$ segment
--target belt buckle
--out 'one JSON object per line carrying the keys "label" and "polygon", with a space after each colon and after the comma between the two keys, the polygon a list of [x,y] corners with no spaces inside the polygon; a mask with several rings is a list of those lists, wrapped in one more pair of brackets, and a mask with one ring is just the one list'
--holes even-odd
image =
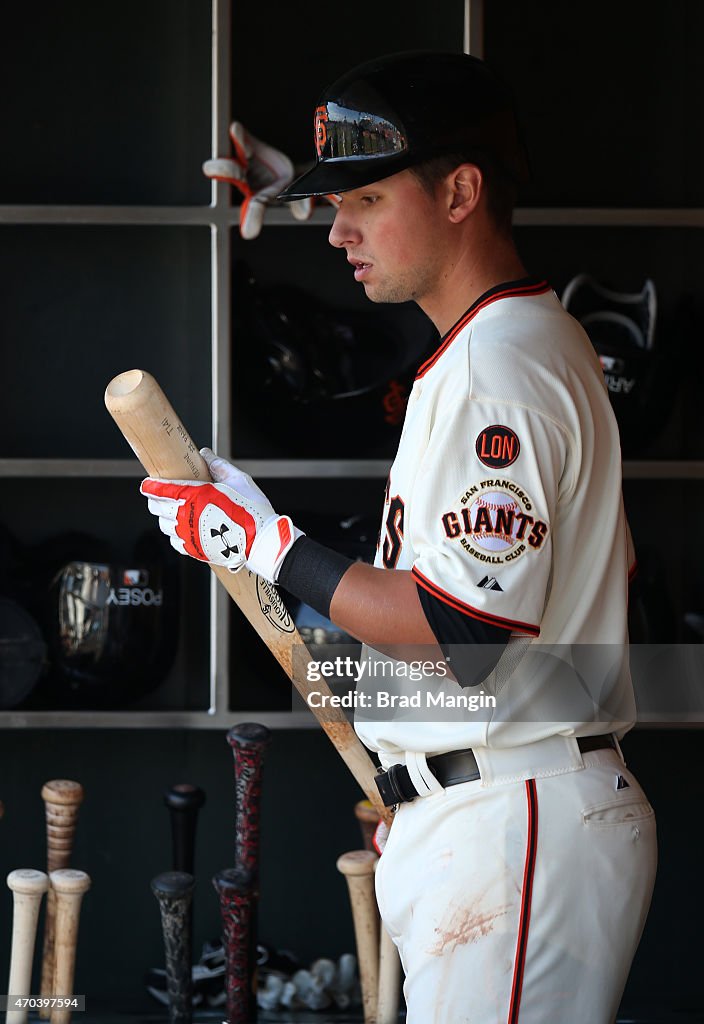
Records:
{"label": "belt buckle", "polygon": [[375,775],[374,779],[384,805],[391,808],[395,811],[401,802],[410,802],[408,798],[404,796],[397,783],[396,778],[396,769],[400,766],[395,764],[390,766],[388,770],[383,768]]}

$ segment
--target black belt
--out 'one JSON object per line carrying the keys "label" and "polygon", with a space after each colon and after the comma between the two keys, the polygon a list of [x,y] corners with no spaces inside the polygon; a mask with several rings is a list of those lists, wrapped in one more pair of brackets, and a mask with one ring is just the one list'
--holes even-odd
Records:
{"label": "black belt", "polygon": [[[433,774],[444,788],[466,782],[475,781],[481,777],[475,756],[471,749],[464,749],[440,754],[427,759],[427,764]],[[419,794],[412,781],[407,766],[400,764],[395,764],[385,771],[379,772],[374,778],[384,804],[386,807],[414,800]],[[616,743],[612,734],[576,738],[578,746],[582,753],[598,749],[616,749]]]}

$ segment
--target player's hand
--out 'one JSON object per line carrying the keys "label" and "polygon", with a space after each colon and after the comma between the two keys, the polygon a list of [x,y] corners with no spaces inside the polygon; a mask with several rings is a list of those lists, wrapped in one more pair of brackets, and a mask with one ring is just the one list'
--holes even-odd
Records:
{"label": "player's hand", "polygon": [[[216,158],[203,162],[203,172],[207,177],[233,185],[244,196],[240,211],[240,233],[243,238],[249,240],[257,237],[261,231],[266,204],[287,187],[294,178],[294,167],[288,156],[249,133],[240,122],[234,121],[229,130],[235,153],[234,158]],[[313,203],[312,199],[295,200],[288,205],[294,217],[299,220],[306,220],[312,213]]]}
{"label": "player's hand", "polygon": [[158,517],[160,528],[177,551],[203,561],[236,570],[244,565],[270,582],[276,582],[280,566],[296,539],[302,535],[288,517],[277,515],[267,498],[250,477],[225,460],[218,457],[207,447],[200,451],[211,473],[212,482],[200,481],[165,480],[149,477],[143,481],[140,490],[148,499],[148,510]]}

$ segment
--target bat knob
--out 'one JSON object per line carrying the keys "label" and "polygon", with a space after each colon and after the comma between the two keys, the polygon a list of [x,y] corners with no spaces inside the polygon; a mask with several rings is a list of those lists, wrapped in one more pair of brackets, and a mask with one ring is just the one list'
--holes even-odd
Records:
{"label": "bat knob", "polygon": [[151,887],[152,891],[157,897],[162,896],[172,898],[176,898],[183,897],[190,893],[192,893],[195,885],[195,880],[193,875],[186,872],[172,871],[162,873],[155,877],[151,882]]}
{"label": "bat knob", "polygon": [[375,852],[366,850],[358,850],[345,853],[340,856],[337,861],[337,869],[343,874],[347,876],[363,876],[373,874],[378,860],[378,856]]}
{"label": "bat knob", "polygon": [[206,803],[206,796],[203,790],[199,787],[195,785],[187,783],[174,784],[165,792],[163,797],[165,805],[171,810],[184,811],[198,810]]}
{"label": "bat knob", "polygon": [[271,731],[265,726],[258,723],[241,723],[232,727],[227,734],[227,741],[231,747],[264,747],[268,745],[271,740]]}
{"label": "bat knob", "polygon": [[83,787],[80,783],[70,780],[60,779],[50,781],[44,784],[41,791],[42,798],[45,802],[63,805],[76,805],[82,803],[84,796],[84,791]]}
{"label": "bat knob", "polygon": [[50,872],[49,876],[51,883],[51,887],[58,893],[72,895],[84,893],[88,891],[91,884],[91,880],[89,876],[85,871],[67,868],[65,869],[60,869]]}
{"label": "bat knob", "polygon": [[249,892],[254,889],[255,883],[254,872],[243,866],[232,868],[223,869],[213,877],[213,884],[218,894],[225,898]]}
{"label": "bat knob", "polygon": [[15,869],[8,874],[7,879],[7,885],[14,892],[29,895],[41,894],[49,889],[49,877],[45,872],[33,869]]}

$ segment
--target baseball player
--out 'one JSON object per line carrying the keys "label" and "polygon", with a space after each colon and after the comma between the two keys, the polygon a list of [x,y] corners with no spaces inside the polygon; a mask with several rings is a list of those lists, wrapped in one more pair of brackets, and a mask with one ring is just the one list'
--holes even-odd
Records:
{"label": "baseball player", "polygon": [[[622,501],[618,434],[597,358],[581,327],[567,314],[546,282],[527,276],[511,236],[511,217],[518,187],[529,175],[509,93],[482,61],[460,54],[413,53],[388,56],[354,69],[325,90],[315,111],[316,164],[283,193],[284,200],[333,193],[338,205],[329,241],[345,254],[355,277],[373,302],[416,301],[442,336],[435,353],[419,367],[387,488],[375,566],[353,563],[302,535],[288,517],[277,513],[251,478],[205,449],[214,484],[147,479],[141,489],[177,551],[233,568],[242,565],[281,585],[365,643],[371,666],[391,657],[401,667],[403,645],[427,645],[450,659],[427,672],[422,685],[446,710],[358,715],[356,731],[381,760],[380,792],[397,811],[376,875],[380,913],[402,956],[409,1024],[608,1024],[613,1021],[649,906],[656,865],[655,814],[625,763],[618,742],[636,718],[627,657],[627,588],[634,563]],[[480,692],[495,700],[478,715],[449,698]]]}

